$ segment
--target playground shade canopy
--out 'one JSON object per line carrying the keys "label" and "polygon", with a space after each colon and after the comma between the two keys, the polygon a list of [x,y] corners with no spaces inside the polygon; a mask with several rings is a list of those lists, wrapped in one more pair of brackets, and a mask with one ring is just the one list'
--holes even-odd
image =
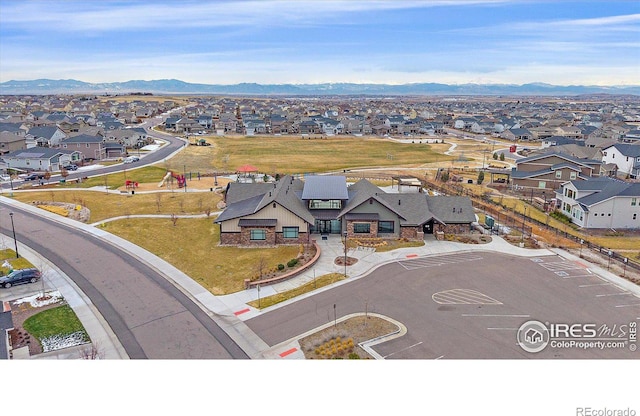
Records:
{"label": "playground shade canopy", "polygon": [[248,164],[240,166],[237,170],[238,172],[243,173],[257,172],[258,170],[259,169],[254,166]]}

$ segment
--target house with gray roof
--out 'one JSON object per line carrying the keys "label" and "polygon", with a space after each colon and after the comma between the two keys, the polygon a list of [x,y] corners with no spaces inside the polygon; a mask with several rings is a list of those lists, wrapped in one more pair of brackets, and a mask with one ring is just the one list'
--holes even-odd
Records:
{"label": "house with gray roof", "polygon": [[585,159],[581,159],[571,155],[553,151],[553,152],[535,155],[516,160],[516,167],[512,168],[511,177],[514,186],[526,188],[549,189],[558,189],[562,183],[573,180],[600,176],[602,162],[599,160]]}
{"label": "house with gray roof", "polygon": [[220,244],[249,246],[310,243],[313,234],[345,234],[350,238],[405,238],[411,240],[422,240],[424,235],[440,231],[451,233],[469,232],[476,217],[469,197],[430,196],[424,193],[388,193],[364,179],[348,187],[345,176],[310,175],[301,180],[288,175],[274,183],[229,183],[225,193],[226,208],[215,221],[220,227]]}
{"label": "house with gray roof", "polygon": [[54,147],[58,146],[63,139],[67,136],[65,132],[60,128],[56,126],[36,126],[38,127],[33,127],[28,130],[27,136],[34,140],[39,147]]}
{"label": "house with gray roof", "polygon": [[570,217],[573,223],[583,228],[598,229],[640,229],[640,183],[630,183],[617,179],[606,177],[599,177],[581,181],[573,181],[565,183],[555,192],[562,213]]}
{"label": "house with gray roof", "polygon": [[103,137],[99,135],[80,134],[75,136],[70,137],[64,140],[60,144],[61,149],[77,151],[82,153],[84,159],[102,160],[106,158],[107,156],[105,141]]}
{"label": "house with gray roof", "polygon": [[631,179],[636,179],[640,178],[640,143],[636,144],[622,143],[616,143],[602,149],[602,158],[603,162],[616,164],[618,173],[630,178]]}
{"label": "house with gray roof", "polygon": [[61,167],[81,160],[82,155],[79,151],[42,147],[37,147],[21,150],[19,150],[3,155],[2,159],[6,162],[8,168],[22,169],[28,171],[59,171]]}

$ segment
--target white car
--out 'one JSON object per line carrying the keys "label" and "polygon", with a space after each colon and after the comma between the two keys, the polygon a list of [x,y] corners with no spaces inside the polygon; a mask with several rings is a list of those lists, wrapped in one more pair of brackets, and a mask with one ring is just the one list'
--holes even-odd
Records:
{"label": "white car", "polygon": [[10,176],[5,174],[1,174],[0,177],[0,181],[5,182],[10,181]]}

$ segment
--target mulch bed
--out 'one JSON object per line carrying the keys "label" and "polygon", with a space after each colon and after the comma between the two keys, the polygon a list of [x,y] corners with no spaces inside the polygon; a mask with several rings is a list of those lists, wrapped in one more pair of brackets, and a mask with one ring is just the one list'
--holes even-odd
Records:
{"label": "mulch bed", "polygon": [[11,310],[14,329],[9,332],[10,339],[12,347],[15,349],[28,346],[30,355],[42,354],[43,350],[38,340],[31,336],[23,327],[24,321],[30,317],[36,314],[49,309],[58,307],[64,304],[64,300],[56,303],[46,305],[38,307],[34,307],[27,303],[15,304],[11,302]]}

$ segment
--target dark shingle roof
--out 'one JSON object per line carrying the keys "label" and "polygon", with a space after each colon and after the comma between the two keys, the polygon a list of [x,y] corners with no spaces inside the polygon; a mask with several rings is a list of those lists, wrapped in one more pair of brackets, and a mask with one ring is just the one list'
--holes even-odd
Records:
{"label": "dark shingle roof", "polygon": [[306,176],[302,196],[302,200],[345,200],[349,198],[347,190],[346,179],[344,176],[335,176],[314,175],[310,176]]}

